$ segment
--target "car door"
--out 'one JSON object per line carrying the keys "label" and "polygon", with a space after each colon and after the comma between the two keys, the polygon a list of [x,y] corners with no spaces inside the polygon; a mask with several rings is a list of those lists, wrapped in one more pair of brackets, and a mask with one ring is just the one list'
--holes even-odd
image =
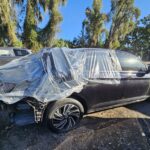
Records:
{"label": "car door", "polygon": [[116,53],[117,55],[122,68],[121,74],[124,85],[125,86],[123,94],[124,99],[129,99],[138,100],[145,98],[147,95],[149,87],[150,83],[149,85],[150,78],[150,74],[146,74],[147,67],[139,58],[132,54],[125,52],[121,51],[117,51]]}
{"label": "car door", "polygon": [[[119,76],[112,75],[111,73],[116,71],[117,72],[120,70],[110,70],[110,67],[114,65],[111,64],[116,63],[116,62],[112,60],[111,56],[108,50],[104,51],[99,50],[99,51],[92,52],[88,52],[87,55],[87,59],[85,65],[85,71],[84,73],[88,79],[88,83],[84,88],[80,94],[85,99],[86,99],[88,107],[95,110],[96,109],[107,106],[113,104],[117,102],[117,100],[121,100],[123,96],[123,90],[124,86],[122,82],[121,81]],[[116,67],[112,68],[115,69],[115,68]]]}

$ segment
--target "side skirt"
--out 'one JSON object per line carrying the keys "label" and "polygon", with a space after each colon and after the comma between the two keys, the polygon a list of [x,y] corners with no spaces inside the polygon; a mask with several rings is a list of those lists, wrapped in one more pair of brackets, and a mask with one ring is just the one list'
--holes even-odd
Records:
{"label": "side skirt", "polygon": [[101,104],[100,105],[95,107],[96,108],[92,108],[87,111],[87,114],[96,112],[105,110],[114,108],[127,105],[130,104],[144,101],[148,98],[150,97],[148,96],[144,96],[140,97],[135,97],[131,99],[128,99],[118,100],[116,104],[116,101],[113,101]]}

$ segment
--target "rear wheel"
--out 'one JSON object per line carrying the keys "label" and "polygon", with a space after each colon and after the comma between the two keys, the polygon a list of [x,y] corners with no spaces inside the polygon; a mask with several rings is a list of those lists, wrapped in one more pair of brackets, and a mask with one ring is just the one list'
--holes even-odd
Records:
{"label": "rear wheel", "polygon": [[84,111],[84,109],[81,103],[74,99],[70,98],[66,98],[66,99],[58,101],[57,101],[52,105],[48,107],[47,114],[47,125],[54,131],[59,133],[66,132],[70,130],[75,128],[79,123],[83,115]]}

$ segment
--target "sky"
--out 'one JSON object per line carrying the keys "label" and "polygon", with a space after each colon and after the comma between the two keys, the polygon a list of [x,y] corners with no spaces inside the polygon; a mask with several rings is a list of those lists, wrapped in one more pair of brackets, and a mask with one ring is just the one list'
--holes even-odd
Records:
{"label": "sky", "polygon": [[[92,5],[93,0],[67,0],[67,4],[64,6],[60,8],[61,13],[63,17],[63,20],[60,25],[60,31],[57,35],[57,38],[60,38],[68,40],[73,40],[75,36],[76,37],[79,36],[80,32],[81,32],[82,22],[85,18],[85,10],[87,7],[91,7]],[[141,10],[141,14],[140,18],[142,18],[147,15],[150,14],[150,0],[135,0],[135,6],[137,7]],[[110,0],[103,0],[103,6],[101,11],[107,13],[109,12],[110,8]],[[108,28],[109,26],[110,25],[105,26]],[[46,24],[46,21],[45,22]]]}

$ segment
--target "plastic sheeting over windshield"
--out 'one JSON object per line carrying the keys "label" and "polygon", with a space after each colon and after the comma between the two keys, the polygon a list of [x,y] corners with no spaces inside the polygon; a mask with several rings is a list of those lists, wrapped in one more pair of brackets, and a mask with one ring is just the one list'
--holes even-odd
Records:
{"label": "plastic sheeting over windshield", "polygon": [[16,102],[26,97],[32,97],[36,99],[41,102],[47,102],[62,99],[69,96],[75,92],[80,92],[84,87],[90,81],[106,84],[120,84],[120,72],[121,68],[117,58],[115,52],[113,51],[102,49],[79,49],[57,48],[46,48],[42,50],[37,54],[31,55],[15,60],[5,65],[0,67],[0,99],[6,103],[11,104]]}

